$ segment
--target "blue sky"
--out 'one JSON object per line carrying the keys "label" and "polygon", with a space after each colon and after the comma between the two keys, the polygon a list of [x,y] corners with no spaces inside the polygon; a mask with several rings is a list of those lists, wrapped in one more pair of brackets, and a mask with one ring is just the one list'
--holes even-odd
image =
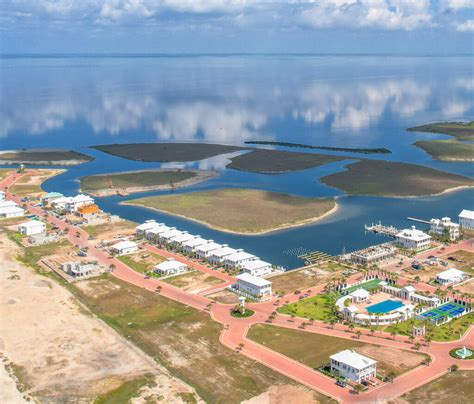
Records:
{"label": "blue sky", "polygon": [[277,1],[237,0],[1,0],[0,13],[0,52],[5,53],[176,53],[289,52],[346,53],[472,53],[474,49],[474,0],[299,0]]}

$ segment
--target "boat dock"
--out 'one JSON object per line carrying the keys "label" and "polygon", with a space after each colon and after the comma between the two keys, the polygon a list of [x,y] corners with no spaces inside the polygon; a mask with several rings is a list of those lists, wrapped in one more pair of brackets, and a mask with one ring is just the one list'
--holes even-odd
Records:
{"label": "boat dock", "polygon": [[305,261],[305,265],[311,265],[322,261],[326,261],[331,259],[334,258],[330,255],[326,253],[319,251],[314,251],[301,255],[297,257]]}
{"label": "boat dock", "polygon": [[391,237],[395,237],[401,230],[393,226],[388,226],[382,225],[380,220],[378,224],[373,224],[373,222],[370,226],[366,225],[364,226],[366,231],[372,232],[376,234],[380,234],[385,235]]}
{"label": "boat dock", "polygon": [[430,222],[425,220],[415,218],[411,217],[407,217],[407,220],[416,222],[430,225]]}

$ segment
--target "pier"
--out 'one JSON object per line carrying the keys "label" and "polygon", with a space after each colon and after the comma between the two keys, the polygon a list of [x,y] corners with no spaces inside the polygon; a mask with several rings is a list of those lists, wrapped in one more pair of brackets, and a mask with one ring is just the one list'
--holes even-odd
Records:
{"label": "pier", "polygon": [[407,220],[416,222],[430,225],[430,221],[428,221],[424,220],[411,217],[407,217]]}
{"label": "pier", "polygon": [[380,220],[378,224],[374,224],[372,223],[369,227],[368,225],[364,225],[365,231],[373,232],[373,233],[385,235],[391,237],[395,237],[401,230],[393,226],[388,226],[382,225]]}
{"label": "pier", "polygon": [[331,259],[334,258],[330,255],[326,253],[319,251],[314,251],[301,255],[297,257],[305,261],[305,266],[307,262],[309,264],[314,264],[322,261],[326,261]]}

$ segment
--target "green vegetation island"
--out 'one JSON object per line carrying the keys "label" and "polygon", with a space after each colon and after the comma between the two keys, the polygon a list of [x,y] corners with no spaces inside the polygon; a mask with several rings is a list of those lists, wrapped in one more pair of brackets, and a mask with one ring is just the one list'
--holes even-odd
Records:
{"label": "green vegetation island", "polygon": [[393,153],[388,149],[384,148],[347,148],[339,147],[319,146],[303,144],[286,142],[270,141],[246,141],[245,144],[268,145],[274,145],[278,146],[300,148],[315,149],[332,151],[347,152],[351,153],[372,154],[389,154]]}
{"label": "green vegetation island", "polygon": [[95,196],[106,196],[119,193],[124,194],[143,192],[160,189],[175,189],[193,185],[210,179],[219,175],[219,173],[214,171],[198,170],[164,169],[148,170],[106,174],[88,176],[80,178],[81,192],[85,192]]}
{"label": "green vegetation island", "polygon": [[23,164],[34,165],[62,165],[60,166],[76,165],[91,161],[94,159],[92,157],[72,150],[56,149],[21,149],[19,150],[12,150],[0,151],[0,164],[11,165]]}
{"label": "green vegetation island", "polygon": [[364,159],[346,166],[347,170],[320,178],[322,183],[339,189],[349,194],[360,195],[369,195],[393,197],[414,197],[434,195],[461,188],[474,186],[474,181],[470,178],[414,164]]}
{"label": "green vegetation island", "polygon": [[317,221],[337,210],[337,205],[334,198],[309,198],[265,191],[248,189],[229,188],[217,190],[196,192],[184,194],[168,195],[147,197],[123,202],[123,204],[137,205],[182,217],[202,223],[212,228],[227,232],[241,234],[262,234],[294,226],[298,226]]}
{"label": "green vegetation island", "polygon": [[237,146],[215,144],[199,143],[133,143],[131,144],[114,144],[90,146],[91,148],[119,157],[130,160],[148,162],[185,162],[202,160],[224,154],[248,149]]}
{"label": "green vegetation island", "polygon": [[406,129],[409,131],[424,132],[445,134],[456,138],[449,140],[436,140],[418,141],[414,143],[415,146],[421,148],[437,160],[448,161],[474,161],[474,145],[471,143],[474,139],[474,121],[466,123],[458,122],[433,123],[410,128]]}

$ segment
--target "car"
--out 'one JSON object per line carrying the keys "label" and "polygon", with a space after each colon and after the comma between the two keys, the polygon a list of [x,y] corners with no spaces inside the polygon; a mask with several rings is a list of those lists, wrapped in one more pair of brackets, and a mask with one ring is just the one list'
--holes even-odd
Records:
{"label": "car", "polygon": [[361,383],[362,385],[367,386],[369,385],[368,381],[366,380],[362,380]]}
{"label": "car", "polygon": [[294,293],[295,295],[299,295],[301,292],[302,291],[296,290]]}
{"label": "car", "polygon": [[144,278],[145,279],[150,279],[150,276],[149,275],[145,275]]}
{"label": "car", "polygon": [[336,386],[337,385],[341,387],[346,387],[346,382],[342,380],[337,380],[336,382]]}
{"label": "car", "polygon": [[448,259],[447,260],[453,261],[457,261],[458,260],[454,257],[450,256],[446,258]]}

